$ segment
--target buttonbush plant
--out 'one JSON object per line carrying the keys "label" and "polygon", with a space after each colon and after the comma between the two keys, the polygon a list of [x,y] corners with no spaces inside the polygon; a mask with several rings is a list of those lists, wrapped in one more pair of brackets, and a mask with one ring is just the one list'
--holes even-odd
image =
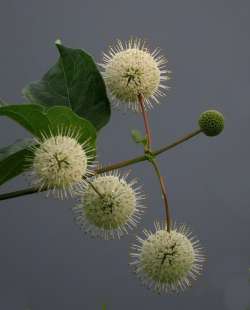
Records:
{"label": "buttonbush plant", "polygon": [[[83,50],[66,47],[58,39],[55,44],[59,54],[59,59],[39,81],[28,84],[22,91],[26,103],[13,105],[0,101],[0,115],[8,117],[29,131],[34,138],[21,140],[0,150],[0,185],[26,172],[33,186],[12,192],[0,194],[0,200],[15,198],[40,192],[62,199],[68,198],[72,199],[72,216],[85,232],[105,240],[119,238],[130,232],[144,216],[145,198],[140,182],[120,173],[119,169],[142,162],[152,167],[159,182],[165,213],[161,221],[155,223],[155,231],[144,230],[142,238],[138,235],[130,250],[130,261],[131,267],[144,285],[158,293],[168,293],[184,291],[202,272],[205,257],[200,242],[192,234],[191,230],[185,225],[173,224],[164,177],[157,161],[157,157],[182,143],[202,134],[213,137],[221,133],[224,128],[224,117],[221,113],[213,109],[203,112],[197,119],[197,124],[193,124],[194,130],[168,145],[155,149],[149,121],[149,113],[153,107],[159,108],[169,90],[168,81],[171,77],[167,59],[159,49],[150,50],[144,41],[139,39],[131,39],[126,42],[119,41],[104,54],[102,62],[98,66],[91,56]],[[110,120],[111,111],[117,104],[129,113],[137,113],[145,128],[145,134],[135,129],[131,130],[132,140],[141,146],[141,155],[106,166],[96,161],[96,140],[102,129]]]}

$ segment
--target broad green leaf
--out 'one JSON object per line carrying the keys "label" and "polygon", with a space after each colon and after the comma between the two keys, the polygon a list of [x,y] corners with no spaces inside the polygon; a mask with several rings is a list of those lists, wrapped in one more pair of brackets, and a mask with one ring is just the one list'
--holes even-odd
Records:
{"label": "broad green leaf", "polygon": [[50,132],[57,134],[63,129],[71,132],[75,132],[79,133],[79,142],[83,142],[87,140],[96,141],[96,131],[94,126],[87,120],[78,116],[69,108],[60,106],[56,106],[46,110],[41,106],[33,104],[29,104],[27,105],[12,105],[0,107],[0,115],[6,116],[16,121],[17,122],[35,136],[40,137],[44,134],[50,134]]}
{"label": "broad green leaf", "polygon": [[66,106],[72,109],[78,115],[87,119],[95,126],[97,130],[106,125],[110,117],[110,103],[107,97],[105,85],[102,77],[92,57],[82,50],[69,48],[65,47],[58,42],[56,43],[60,56],[58,62],[44,75],[40,81],[34,82],[25,87],[23,91],[24,96],[31,102],[43,105],[47,107],[58,106]]}
{"label": "broad green leaf", "polygon": [[29,104],[27,105],[11,105],[1,106],[0,109],[0,115],[9,117],[17,122],[35,136],[40,138],[42,133],[46,134],[51,126],[51,124],[49,120],[45,114],[44,113],[44,109],[42,106]]}
{"label": "broad green leaf", "polygon": [[18,141],[15,143],[11,145],[4,148],[0,149],[0,185],[1,185],[12,178],[16,177],[24,171],[26,170],[28,162],[27,163],[27,158],[33,155],[30,148],[29,147],[34,143],[32,139],[26,140]]}

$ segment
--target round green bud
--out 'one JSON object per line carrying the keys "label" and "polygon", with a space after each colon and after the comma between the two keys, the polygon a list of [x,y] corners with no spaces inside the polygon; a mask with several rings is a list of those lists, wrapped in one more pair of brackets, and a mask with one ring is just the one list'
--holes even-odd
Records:
{"label": "round green bud", "polygon": [[208,110],[202,113],[201,114],[199,120],[199,125],[204,134],[208,136],[214,136],[218,135],[223,131],[224,127],[224,118],[223,114],[215,110]]}

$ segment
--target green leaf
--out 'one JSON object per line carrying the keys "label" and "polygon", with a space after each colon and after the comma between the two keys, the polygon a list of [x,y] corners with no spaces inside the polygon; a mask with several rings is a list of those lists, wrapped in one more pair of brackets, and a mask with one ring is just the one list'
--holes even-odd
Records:
{"label": "green leaf", "polygon": [[71,130],[78,133],[79,138],[79,142],[82,143],[87,140],[91,140],[93,144],[96,139],[96,131],[94,126],[87,120],[78,116],[69,108],[60,106],[56,106],[46,110],[42,106],[29,104],[27,105],[12,105],[0,107],[0,115],[6,116],[16,121],[17,122],[35,136],[39,138],[44,134],[48,134],[52,133],[57,134],[63,129]]}
{"label": "green leaf", "polygon": [[107,97],[105,85],[102,77],[92,57],[82,50],[69,48],[66,47],[57,42],[56,45],[60,55],[58,62],[46,73],[40,81],[34,82],[25,87],[23,91],[24,96],[31,102],[43,105],[47,107],[58,106],[65,106],[69,107],[80,116],[86,118],[95,126],[97,130],[106,125],[110,118],[110,103]]}
{"label": "green leaf", "polygon": [[0,185],[22,173],[27,167],[27,157],[31,156],[33,154],[32,153],[29,147],[34,143],[31,139],[27,140],[20,140],[13,144],[4,148],[0,149]]}
{"label": "green leaf", "polygon": [[140,142],[143,138],[141,134],[138,130],[131,130],[131,134],[133,139],[136,143],[140,143]]}
{"label": "green leaf", "polygon": [[142,136],[142,134],[137,130],[131,130],[131,134],[133,139],[136,143],[146,145],[147,143],[147,138]]}
{"label": "green leaf", "polygon": [[44,113],[44,109],[42,106],[29,104],[27,105],[11,105],[1,106],[0,109],[0,115],[9,117],[17,122],[35,136],[37,137],[41,137],[42,133],[48,133],[50,126],[51,128],[51,123],[47,117]]}

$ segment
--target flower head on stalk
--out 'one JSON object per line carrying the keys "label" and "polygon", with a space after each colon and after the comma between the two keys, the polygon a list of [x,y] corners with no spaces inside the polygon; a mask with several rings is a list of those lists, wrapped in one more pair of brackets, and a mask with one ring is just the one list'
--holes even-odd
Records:
{"label": "flower head on stalk", "polygon": [[169,77],[170,71],[165,68],[167,60],[164,56],[160,55],[160,50],[156,49],[152,52],[146,47],[146,43],[142,40],[138,39],[132,39],[127,42],[123,43],[119,40],[115,46],[110,48],[109,53],[104,53],[103,64],[101,64],[104,70],[103,74],[106,85],[113,98],[117,101],[117,104],[122,103],[132,109],[138,111],[140,108],[138,104],[138,97],[139,95],[143,96],[145,108],[152,108],[153,106],[152,102],[159,103],[157,97],[163,96],[169,87],[163,84]]}
{"label": "flower head on stalk", "polygon": [[80,134],[77,130],[63,128],[65,129],[58,130],[57,134],[50,133],[42,135],[42,138],[36,140],[36,145],[32,147],[32,151],[33,155],[28,159],[29,163],[29,169],[31,169],[32,182],[39,190],[46,189],[60,199],[67,198],[68,194],[72,196],[77,188],[81,187],[85,182],[84,178],[86,178],[92,175],[93,163],[93,150],[87,141],[80,143],[79,138]]}
{"label": "flower head on stalk", "polygon": [[128,229],[133,229],[137,224],[143,212],[143,207],[140,201],[144,198],[140,191],[139,187],[135,188],[136,180],[133,180],[127,183],[126,176],[121,177],[117,172],[110,174],[105,174],[94,177],[90,182],[92,183],[79,192],[80,203],[77,206],[73,207],[73,211],[76,221],[84,231],[94,236],[106,239],[113,239],[116,237],[120,238],[123,234],[128,232]]}
{"label": "flower head on stalk", "polygon": [[132,252],[131,254],[132,260],[131,264],[135,272],[145,286],[159,293],[179,292],[184,290],[191,285],[191,280],[195,280],[202,270],[202,264],[204,260],[204,256],[198,240],[192,237],[191,233],[187,227],[183,225],[168,232],[164,224],[162,226],[157,222],[155,225],[155,232],[144,231],[145,238],[136,237],[138,242],[132,246]]}

